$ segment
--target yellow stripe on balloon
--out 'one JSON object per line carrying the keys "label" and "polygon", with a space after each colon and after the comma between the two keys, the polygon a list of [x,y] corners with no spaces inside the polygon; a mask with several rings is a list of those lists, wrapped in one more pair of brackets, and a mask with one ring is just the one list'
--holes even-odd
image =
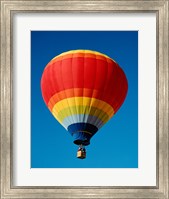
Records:
{"label": "yellow stripe on balloon", "polygon": [[58,120],[61,124],[63,120],[67,117],[73,115],[81,114],[85,114],[86,116],[86,114],[95,116],[99,118],[103,123],[105,123],[110,119],[109,115],[102,110],[99,109],[95,107],[83,106],[72,106],[70,107],[64,108],[59,112],[54,108],[52,111],[52,113],[57,120]]}
{"label": "yellow stripe on balloon", "polygon": [[71,89],[66,89],[56,93],[51,97],[48,103],[48,108],[49,108],[51,112],[53,108],[56,103],[66,98],[79,97],[87,97],[91,98],[92,97],[97,99],[99,95],[99,91],[95,89],[83,88],[69,88]]}
{"label": "yellow stripe on balloon", "polygon": [[72,98],[67,98],[60,101],[56,103],[53,107],[52,112],[54,108],[56,112],[60,112],[63,108],[67,108],[73,106],[85,106],[94,107],[99,109],[106,113],[110,118],[114,114],[114,110],[113,110],[112,106],[111,106],[107,103],[101,100],[95,98],[83,97],[70,97]]}
{"label": "yellow stripe on balloon", "polygon": [[79,49],[81,50],[71,50],[67,52],[62,53],[56,56],[51,60],[53,60],[59,57],[74,53],[89,53],[97,55],[104,56],[106,58],[112,59],[111,58],[104,54],[96,51],[89,50],[85,50]]}

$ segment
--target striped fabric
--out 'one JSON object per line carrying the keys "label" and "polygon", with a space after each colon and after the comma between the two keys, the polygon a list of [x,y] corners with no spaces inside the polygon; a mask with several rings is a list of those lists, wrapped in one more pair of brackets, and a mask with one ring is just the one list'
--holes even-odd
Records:
{"label": "striped fabric", "polygon": [[41,87],[43,99],[51,112],[58,121],[63,125],[65,129],[69,131],[74,138],[74,143],[79,144],[88,145],[92,136],[115,114],[122,104],[126,96],[128,87],[126,76],[123,71],[115,61],[103,54],[95,51],[85,50],[73,50],[61,54],[52,59],[47,65],[44,70],[41,81]]}

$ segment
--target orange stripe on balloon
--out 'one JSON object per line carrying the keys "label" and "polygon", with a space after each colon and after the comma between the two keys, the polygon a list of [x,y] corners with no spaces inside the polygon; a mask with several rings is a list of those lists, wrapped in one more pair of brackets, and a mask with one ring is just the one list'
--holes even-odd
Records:
{"label": "orange stripe on balloon", "polygon": [[71,54],[79,54],[77,53],[85,54],[100,55],[104,57],[108,58],[112,59],[111,58],[107,56],[107,55],[97,51],[89,50],[85,50],[80,49],[76,50],[72,50],[65,52],[62,53],[53,58],[53,61],[56,57],[57,58],[61,56],[65,56]]}
{"label": "orange stripe on balloon", "polygon": [[75,88],[73,89],[67,89],[63,91],[61,91],[57,93],[51,97],[48,103],[48,108],[52,111],[54,105],[58,102],[64,99],[74,97],[90,97],[94,98],[99,99],[99,97],[100,95],[98,90],[95,90],[83,88]]}
{"label": "orange stripe on balloon", "polygon": [[92,58],[105,61],[108,63],[112,63],[112,59],[101,55],[97,55],[96,53],[96,55],[91,53],[71,53],[73,54],[68,54],[61,56],[59,56],[53,59],[48,63],[47,67],[48,67],[54,63],[58,61],[65,60],[63,59],[78,58]]}

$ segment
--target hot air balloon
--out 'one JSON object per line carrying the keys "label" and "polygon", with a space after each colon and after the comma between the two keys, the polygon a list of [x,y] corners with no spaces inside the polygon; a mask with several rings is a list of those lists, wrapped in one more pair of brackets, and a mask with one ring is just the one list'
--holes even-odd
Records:
{"label": "hot air balloon", "polygon": [[48,108],[56,119],[73,137],[75,144],[80,146],[77,153],[77,157],[82,159],[86,157],[85,146],[89,145],[91,139],[94,135],[118,110],[123,103],[127,94],[128,86],[127,79],[124,72],[114,60],[106,55],[99,52],[88,50],[70,50],[72,51],[65,52],[55,57],[48,63],[43,72],[41,80],[41,89],[43,98]]}

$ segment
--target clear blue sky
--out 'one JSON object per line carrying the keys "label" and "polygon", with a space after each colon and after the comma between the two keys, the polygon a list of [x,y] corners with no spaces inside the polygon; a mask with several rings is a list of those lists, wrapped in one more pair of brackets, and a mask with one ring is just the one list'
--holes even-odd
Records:
{"label": "clear blue sky", "polygon": [[[138,31],[32,31],[31,34],[31,167],[35,168],[138,168]],[[83,160],[76,158],[77,145],[73,144],[73,140],[71,136],[55,119],[46,106],[42,98],[40,86],[41,77],[45,66],[52,58],[61,53],[70,50],[74,50],[77,49],[86,49],[98,51],[107,55],[114,59],[121,67],[124,71],[128,80],[128,93],[125,101],[122,106],[112,119],[101,128],[94,136],[91,140],[91,144],[86,147],[87,153],[87,158]]]}

